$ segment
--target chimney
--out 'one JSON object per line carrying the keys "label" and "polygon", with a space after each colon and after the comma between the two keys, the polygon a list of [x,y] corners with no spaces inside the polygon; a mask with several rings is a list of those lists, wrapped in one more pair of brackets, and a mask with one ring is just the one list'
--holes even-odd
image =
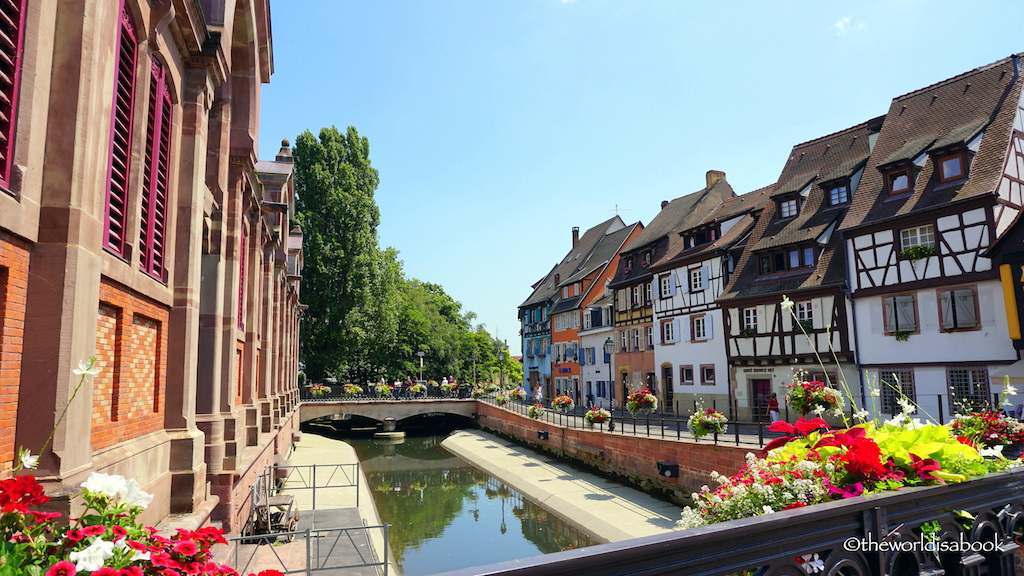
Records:
{"label": "chimney", "polygon": [[578,226],[574,226],[573,228],[572,226],[572,247],[576,246],[579,240],[579,228]]}
{"label": "chimney", "polygon": [[666,200],[662,200],[664,201],[661,201],[661,209],[663,210],[669,203],[670,202]]}
{"label": "chimney", "polygon": [[560,285],[560,274],[555,274],[554,279],[554,280],[556,287],[559,283]]}
{"label": "chimney", "polygon": [[716,183],[726,177],[726,173],[721,171],[713,170],[709,170],[706,174],[706,181],[707,185],[706,188],[709,189],[713,187]]}

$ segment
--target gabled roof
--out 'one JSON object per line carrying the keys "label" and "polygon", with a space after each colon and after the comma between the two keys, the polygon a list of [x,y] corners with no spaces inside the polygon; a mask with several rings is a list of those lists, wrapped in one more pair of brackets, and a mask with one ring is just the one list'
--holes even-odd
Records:
{"label": "gabled roof", "polygon": [[[1017,59],[1015,55],[896,98],[892,101],[860,185],[841,227],[846,230],[994,193],[997,188],[1021,91]],[[886,193],[884,170],[915,159],[923,153],[933,153],[970,143],[979,133],[983,136],[964,180],[938,184],[932,160],[928,158],[916,176],[913,190],[905,195],[891,196]]]}
{"label": "gabled roof", "polygon": [[[775,200],[768,200],[760,217],[752,232],[732,278],[721,299],[738,298],[770,294],[781,294],[798,290],[842,283],[845,278],[843,246],[838,234],[832,233],[844,216],[846,206],[829,206],[828,195],[835,179],[850,177],[856,168],[864,164],[869,155],[869,136],[879,130],[882,118],[877,118],[844,130],[794,146],[776,185],[790,191],[807,191],[797,217],[783,219],[778,216],[778,206]],[[817,267],[762,276],[759,269],[759,259],[765,252],[789,246],[805,245],[809,242],[817,242],[818,254]],[[770,195],[777,198],[780,194],[777,187]],[[859,192],[855,190],[851,194],[855,199]],[[822,173],[829,176],[828,180],[821,178]]]}
{"label": "gabled roof", "polygon": [[651,273],[650,266],[644,267],[638,261],[628,270],[624,261],[630,258],[636,259],[640,253],[648,250],[652,251],[651,265],[663,258],[669,247],[676,242],[678,232],[693,228],[702,223],[709,222],[709,217],[724,200],[736,196],[733,190],[723,175],[710,186],[667,203],[651,222],[620,254],[619,264],[610,286],[615,287],[629,284],[646,277]]}
{"label": "gabled roof", "polygon": [[520,308],[533,306],[548,301],[555,301],[560,298],[559,286],[563,280],[573,275],[584,263],[605,235],[619,230],[626,226],[617,215],[587,230],[579,239],[566,255],[544,278],[536,287],[528,299],[521,304]]}
{"label": "gabled roof", "polygon": [[606,266],[623,247],[627,239],[641,223],[637,222],[602,237],[598,244],[578,270],[571,276],[562,282],[563,285],[578,281]]}
{"label": "gabled roof", "polygon": [[772,187],[768,186],[745,194],[724,199],[707,218],[708,222],[725,222],[738,218],[742,218],[714,241],[700,246],[686,247],[684,235],[691,229],[679,231],[664,257],[658,260],[651,268],[656,272],[671,268],[680,262],[700,259],[704,254],[728,249],[741,240],[745,238],[754,225],[757,219],[753,213],[761,209],[771,193]]}

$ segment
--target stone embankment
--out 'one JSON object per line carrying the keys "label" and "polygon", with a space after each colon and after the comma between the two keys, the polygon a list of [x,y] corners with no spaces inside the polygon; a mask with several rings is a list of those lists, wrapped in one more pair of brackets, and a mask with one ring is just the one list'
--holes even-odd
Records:
{"label": "stone embankment", "polygon": [[582,472],[555,458],[516,445],[484,432],[467,430],[454,433],[442,442],[443,447],[485,471],[602,543],[615,542],[673,531],[680,516],[680,508],[636,490],[586,472]]}

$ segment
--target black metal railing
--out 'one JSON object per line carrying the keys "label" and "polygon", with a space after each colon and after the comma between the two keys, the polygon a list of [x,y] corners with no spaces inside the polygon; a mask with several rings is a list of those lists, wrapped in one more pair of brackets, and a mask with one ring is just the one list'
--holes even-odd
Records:
{"label": "black metal railing", "polygon": [[[309,575],[319,572],[343,573],[355,576],[362,574],[388,575],[389,567],[388,550],[389,524],[325,529],[309,529],[265,535],[243,536],[230,539],[234,549],[232,566],[241,574],[248,574],[256,570],[274,569],[284,574],[304,574]],[[284,553],[281,539],[293,545],[304,546],[305,562],[297,568],[294,553]],[[380,548],[380,557],[375,551]],[[367,569],[362,573],[359,569]]]}
{"label": "black metal railing", "polygon": [[864,496],[676,532],[445,573],[444,576],[537,576],[555,574],[562,576],[663,575],[712,576],[751,574],[770,576],[805,576],[810,573],[849,576],[875,576],[1013,574],[1019,536],[1024,530],[1024,469],[1010,473],[996,474],[959,484],[905,489],[897,492]]}

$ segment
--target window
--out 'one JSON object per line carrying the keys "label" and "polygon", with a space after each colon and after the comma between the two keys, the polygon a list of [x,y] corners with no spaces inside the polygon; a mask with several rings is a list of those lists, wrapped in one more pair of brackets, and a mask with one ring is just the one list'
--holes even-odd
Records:
{"label": "window", "polygon": [[978,326],[976,295],[975,290],[971,288],[949,290],[940,292],[940,313],[941,325],[944,330],[974,328]]}
{"label": "window", "polygon": [[633,338],[633,346],[634,350],[640,350],[641,343],[640,334],[640,330],[635,328],[632,332]]}
{"label": "window", "polygon": [[781,218],[788,218],[796,216],[798,212],[798,205],[796,199],[791,199],[787,200],[784,200],[779,203],[779,212]]}
{"label": "window", "polygon": [[703,340],[707,339],[706,322],[706,316],[695,316],[691,318],[691,334],[693,340]]}
{"label": "window", "polygon": [[757,334],[757,312],[756,308],[745,308],[743,311],[743,318],[742,327],[743,331],[748,331],[752,334]]}
{"label": "window", "polygon": [[652,283],[648,282],[643,285],[645,299],[644,300],[645,304],[650,304],[652,300]]}
{"label": "window", "polygon": [[167,208],[172,104],[165,67],[154,58],[151,65],[151,82],[147,123],[147,136],[143,174],[142,213],[139,245],[141,270],[160,281],[165,281],[164,259],[166,246],[165,229]]}
{"label": "window", "polygon": [[622,331],[620,334],[620,351],[625,352],[628,348],[628,331]]}
{"label": "window", "polygon": [[896,369],[894,370],[882,370],[880,376],[880,408],[883,414],[894,415],[901,411],[896,400],[903,397],[916,404],[916,398],[913,373],[913,369]]}
{"label": "window", "polygon": [[805,302],[799,302],[795,304],[795,309],[797,320],[801,322],[812,322],[813,318],[812,307],[810,300]]}
{"label": "window", "polygon": [[109,251],[122,258],[126,258],[126,211],[128,204],[129,167],[131,158],[131,139],[134,102],[137,43],[134,27],[126,10],[122,5],[115,69],[115,89],[112,114],[109,150],[110,157],[107,169],[107,187],[103,245]]}
{"label": "window", "polygon": [[0,59],[0,183],[6,184],[10,182],[11,161],[15,139],[15,124],[23,48],[24,26],[27,0],[9,0],[0,5],[0,51],[4,57]]}
{"label": "window", "polygon": [[910,189],[909,168],[905,168],[889,172],[886,176],[887,189],[889,194],[895,194],[909,191]]}
{"label": "window", "polygon": [[991,398],[989,387],[989,379],[987,367],[958,367],[948,369],[947,376],[951,405],[957,408],[956,413],[962,409],[974,410],[986,407]]}
{"label": "window", "polygon": [[915,297],[912,295],[901,295],[885,298],[883,302],[885,329],[886,334],[892,334],[898,332],[913,332],[917,330],[916,309]]}
{"label": "window", "polygon": [[645,329],[645,335],[646,345],[648,349],[652,349],[654,345],[654,333],[653,326],[646,326]]}
{"label": "window", "polygon": [[715,385],[715,369],[714,365],[702,365],[700,369],[701,375],[701,385]]}
{"label": "window", "polygon": [[962,151],[936,158],[936,163],[938,167],[938,173],[940,182],[944,182],[961,178],[966,174],[964,153]]}
{"label": "window", "polygon": [[639,285],[632,287],[631,292],[632,299],[631,302],[633,307],[638,307],[640,303],[640,289]]}
{"label": "window", "polygon": [[834,206],[847,203],[849,202],[849,191],[848,186],[844,185],[833,187],[829,192],[829,200],[830,206]]}
{"label": "window", "polygon": [[703,274],[702,268],[695,268],[689,270],[690,291],[704,290]]}
{"label": "window", "polygon": [[935,238],[933,225],[927,225],[918,227],[900,230],[900,247],[901,251],[916,246],[923,246],[931,248],[935,248]]}
{"label": "window", "polygon": [[669,298],[672,296],[672,289],[671,274],[660,276],[659,280],[660,284],[659,294],[662,299]]}
{"label": "window", "polygon": [[661,324],[662,338],[662,343],[671,343],[675,342],[674,324],[672,320]]}
{"label": "window", "polygon": [[626,258],[625,262],[624,271],[625,273],[629,273],[632,271],[633,263],[633,257],[628,257],[630,258]]}
{"label": "window", "polygon": [[797,246],[759,256],[759,264],[758,268],[760,274],[768,274],[805,268],[810,270],[816,266],[816,251],[814,246]]}
{"label": "window", "polygon": [[616,291],[616,309],[621,311],[629,309],[628,294],[626,289]]}
{"label": "window", "polygon": [[642,266],[645,267],[649,266],[651,262],[651,253],[650,251],[646,251],[642,253]]}
{"label": "window", "polygon": [[680,380],[681,384],[686,385],[692,385],[694,382],[694,374],[692,366],[680,366]]}

